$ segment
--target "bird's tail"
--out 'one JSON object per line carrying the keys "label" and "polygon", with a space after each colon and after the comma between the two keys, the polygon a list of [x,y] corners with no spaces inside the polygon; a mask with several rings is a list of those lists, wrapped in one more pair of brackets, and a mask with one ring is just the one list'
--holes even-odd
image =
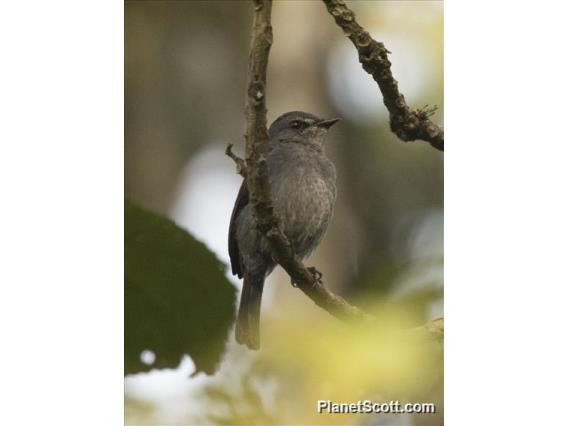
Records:
{"label": "bird's tail", "polygon": [[261,301],[264,282],[264,275],[260,278],[253,278],[250,274],[245,274],[236,324],[235,333],[236,341],[241,344],[244,344],[253,350],[258,350],[260,346],[260,335],[259,328]]}

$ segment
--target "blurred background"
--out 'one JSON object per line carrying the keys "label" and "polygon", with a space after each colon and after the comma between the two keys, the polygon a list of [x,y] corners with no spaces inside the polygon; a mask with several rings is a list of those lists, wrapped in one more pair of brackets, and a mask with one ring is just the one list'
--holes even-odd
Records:
{"label": "blurred background", "polygon": [[[356,50],[334,22],[321,1],[275,1],[272,14],[274,41],[269,58],[267,102],[269,123],[285,111],[302,110],[324,117],[339,117],[343,119],[329,134],[326,150],[338,170],[338,197],[333,221],[321,245],[307,262],[322,271],[326,285],[352,302],[384,317],[385,323],[411,327],[443,315],[443,155],[424,142],[402,143],[389,131],[388,116],[377,85],[358,63]],[[357,424],[395,425],[442,424],[442,354],[436,349],[376,346],[392,338],[387,332],[363,330],[348,331],[291,285],[289,280],[279,267],[268,279],[263,300],[261,326],[262,350],[255,354],[235,344],[231,333],[220,370],[211,377],[201,373],[191,377],[195,367],[190,357],[183,357],[178,368],[127,376],[125,384],[127,424]],[[244,101],[252,6],[249,1],[126,1],[125,10],[125,196],[145,208],[166,215],[203,242],[223,262],[228,265],[227,234],[232,207],[241,182],[232,161],[223,154],[227,143],[234,143],[236,154],[244,154]],[[392,52],[390,56],[395,77],[410,106],[438,105],[433,121],[443,126],[443,3],[439,1],[350,1],[359,23]],[[410,401],[436,402],[438,413],[431,415],[318,416],[315,409],[317,398],[349,402],[367,398],[380,401],[403,394]],[[238,289],[241,283],[227,272],[227,276]],[[363,353],[377,355],[367,365]]]}

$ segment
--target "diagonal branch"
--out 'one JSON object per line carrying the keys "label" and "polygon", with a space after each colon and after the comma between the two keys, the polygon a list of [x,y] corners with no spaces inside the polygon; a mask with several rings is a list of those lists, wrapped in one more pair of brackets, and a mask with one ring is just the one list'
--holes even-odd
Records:
{"label": "diagonal branch", "polygon": [[408,336],[416,339],[440,341],[443,341],[444,337],[444,318],[437,318],[426,323],[418,327],[408,330]]}
{"label": "diagonal branch", "polygon": [[[272,39],[271,14],[272,0],[253,0],[255,6],[254,11],[251,45],[249,56],[249,67],[245,108],[246,120],[246,163],[231,152],[231,146],[227,147],[226,154],[235,161],[238,173],[246,177],[249,195],[257,227],[270,243],[274,258],[283,268],[302,292],[317,305],[339,319],[346,321],[353,320],[371,321],[375,318],[327,289],[314,269],[306,267],[294,253],[289,241],[282,231],[273,207],[266,159],[268,138],[266,116],[266,72]],[[434,333],[424,325],[418,330],[424,330],[428,333]]]}
{"label": "diagonal branch", "polygon": [[268,139],[266,117],[266,74],[269,52],[272,42],[271,12],[272,0],[254,0],[254,12],[250,53],[246,103],[245,107],[246,119],[246,179],[257,227],[270,243],[275,260],[282,266],[301,290],[319,306],[339,319],[368,319],[370,316],[347,302],[342,298],[330,292],[316,275],[308,270],[294,253],[289,241],[281,229],[273,207],[266,160]]}
{"label": "diagonal branch", "polygon": [[444,133],[442,128],[432,122],[429,118],[434,112],[435,108],[412,109],[406,103],[404,96],[400,93],[397,82],[392,74],[391,63],[388,58],[389,51],[385,48],[384,44],[373,39],[366,30],[357,23],[354,12],[348,8],[343,0],[323,0],[329,13],[333,16],[336,23],[351,41],[359,53],[359,60],[366,72],[371,75],[378,85],[383,96],[383,101],[389,113],[391,130],[403,141],[423,140],[429,143],[433,147],[441,151],[444,151]]}

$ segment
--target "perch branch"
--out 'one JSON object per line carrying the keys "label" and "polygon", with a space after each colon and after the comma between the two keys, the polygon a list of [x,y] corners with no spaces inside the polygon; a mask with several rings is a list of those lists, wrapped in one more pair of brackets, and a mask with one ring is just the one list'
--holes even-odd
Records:
{"label": "perch branch", "polygon": [[269,53],[272,42],[271,11],[272,0],[254,0],[254,12],[250,52],[246,102],[245,106],[246,120],[246,176],[250,199],[257,227],[270,243],[275,260],[284,268],[291,278],[303,292],[319,306],[339,319],[367,319],[371,317],[358,308],[351,305],[341,297],[334,294],[326,288],[316,274],[307,269],[294,253],[289,241],[280,228],[279,221],[274,212],[266,162],[268,136],[267,132],[266,111],[266,71]]}
{"label": "perch branch", "polygon": [[393,76],[391,69],[391,63],[388,58],[389,51],[385,48],[384,44],[373,39],[365,29],[357,23],[354,12],[348,8],[343,0],[323,0],[328,11],[333,17],[336,23],[351,41],[359,53],[359,60],[366,72],[371,75],[378,85],[383,96],[384,104],[389,112],[390,118],[390,129],[403,141],[422,140],[428,142],[433,147],[441,151],[444,151],[444,130],[429,119],[436,109],[427,106],[421,109],[412,109],[406,103],[404,96],[400,93],[397,82]]}
{"label": "perch branch", "polygon": [[444,318],[438,318],[428,322],[421,326],[409,330],[409,335],[414,338],[420,339],[420,338],[428,340],[443,341],[444,337]]}
{"label": "perch branch", "polygon": [[350,304],[344,299],[328,290],[323,284],[321,277],[313,268],[307,268],[293,252],[290,242],[280,228],[279,221],[274,211],[266,161],[268,137],[266,115],[266,72],[269,53],[272,42],[271,12],[272,0],[253,0],[255,6],[254,11],[251,45],[249,55],[249,67],[245,108],[246,120],[246,162],[233,153],[229,144],[225,152],[236,163],[238,173],[245,177],[249,191],[249,195],[257,227],[270,243],[275,260],[280,264],[300,290],[318,306],[337,318],[344,321],[355,320],[371,321],[374,317],[357,307]]}

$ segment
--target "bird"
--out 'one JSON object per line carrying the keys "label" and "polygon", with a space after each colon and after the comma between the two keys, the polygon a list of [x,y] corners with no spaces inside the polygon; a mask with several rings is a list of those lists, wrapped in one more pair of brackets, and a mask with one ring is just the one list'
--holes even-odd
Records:
{"label": "bird", "polygon": [[[274,212],[280,222],[281,229],[290,242],[295,255],[302,259],[308,257],[320,243],[332,218],[336,197],[336,168],[324,152],[324,144],[328,131],[340,118],[322,119],[313,114],[300,111],[292,111],[280,115],[269,127],[266,160]],[[269,243],[256,228],[246,180],[244,180],[236,198],[229,225],[228,245],[232,274],[244,279],[235,327],[235,340],[253,350],[260,349],[260,314],[262,294],[266,277],[272,272],[277,264],[272,255]]]}

